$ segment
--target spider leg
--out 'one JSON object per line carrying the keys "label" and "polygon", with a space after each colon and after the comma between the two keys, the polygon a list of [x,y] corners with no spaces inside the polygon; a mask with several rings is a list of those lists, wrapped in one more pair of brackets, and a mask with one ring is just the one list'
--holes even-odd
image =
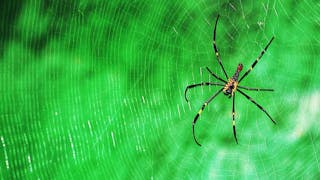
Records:
{"label": "spider leg", "polygon": [[270,45],[274,39],[274,36],[273,36],[264,49],[264,50],[261,51],[260,54],[256,60],[255,60],[251,66],[240,79],[238,82],[240,83],[242,80],[243,79],[244,79],[255,66],[257,63],[262,57],[267,50]]}
{"label": "spider leg", "polygon": [[225,70],[221,61],[220,57],[216,44],[216,29],[219,18],[219,15],[218,15],[216,20],[214,29],[213,38],[213,45],[216,57],[218,61],[218,62],[220,65],[226,77],[226,79],[230,79],[229,78]]}
{"label": "spider leg", "polygon": [[236,90],[243,95],[250,101],[254,104],[267,115],[274,124],[276,124],[276,123],[269,114],[262,106],[257,103],[249,96],[245,93],[243,92],[239,89]]}
{"label": "spider leg", "polygon": [[195,136],[195,131],[194,126],[195,128],[195,123],[196,123],[199,117],[205,108],[218,94],[222,92],[223,88],[222,88],[219,90],[204,103],[195,117],[193,122],[192,125],[193,133],[193,137],[197,145],[201,146],[201,145],[197,140]]}
{"label": "spider leg", "polygon": [[228,82],[224,80],[211,71],[207,66],[206,68],[212,76],[213,76],[217,79],[225,83],[226,83]]}
{"label": "spider leg", "polygon": [[194,88],[198,86],[208,86],[213,85],[220,86],[224,86],[224,84],[220,83],[205,82],[203,82],[201,83],[189,85],[186,87],[185,92],[185,98],[187,102],[189,101],[186,95],[188,90]]}
{"label": "spider leg", "polygon": [[237,86],[237,88],[239,88],[252,91],[274,91],[274,89],[270,89],[260,88],[253,88],[242,86]]}
{"label": "spider leg", "polygon": [[238,142],[236,134],[235,118],[235,94],[233,95],[232,110],[232,118],[233,132],[236,143],[238,144]]}

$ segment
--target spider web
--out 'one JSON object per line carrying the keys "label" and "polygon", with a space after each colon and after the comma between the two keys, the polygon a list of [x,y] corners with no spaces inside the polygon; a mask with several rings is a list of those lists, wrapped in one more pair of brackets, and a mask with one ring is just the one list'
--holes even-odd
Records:
{"label": "spider web", "polygon": [[[128,1],[81,1],[73,3],[61,0],[42,3],[34,1],[2,1],[1,21],[0,66],[0,123],[0,163],[2,179],[42,179],[55,178],[59,179],[78,178],[84,179],[109,177],[113,179],[174,179],[257,178],[277,178],[288,177],[316,179],[320,177],[319,109],[320,105],[319,71],[320,37],[318,31],[320,24],[320,4],[316,2],[270,0],[262,3],[255,1],[168,1],[164,2]],[[217,91],[219,87],[200,87],[188,91],[189,104],[184,101],[184,90],[187,85],[204,81],[216,81],[205,70],[206,65],[221,77],[225,77],[215,58],[212,46],[212,32],[218,12],[220,17],[217,29],[217,46],[227,73],[232,76],[239,62],[243,63],[246,71],[274,34],[275,39],[259,63],[240,85],[252,87],[273,88],[275,92],[247,92],[250,96],[265,108],[276,121],[278,125],[273,125],[266,115],[241,95],[236,93],[236,121],[239,146],[233,139],[231,119],[232,101],[221,94],[211,102],[202,114],[196,125],[196,135],[203,147],[199,147],[193,142],[191,125],[194,117],[204,101]]]}

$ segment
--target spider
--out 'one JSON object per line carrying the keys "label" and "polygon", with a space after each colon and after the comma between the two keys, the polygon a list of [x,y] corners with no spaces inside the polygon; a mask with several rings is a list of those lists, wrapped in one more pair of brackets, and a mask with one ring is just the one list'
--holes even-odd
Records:
{"label": "spider", "polygon": [[194,140],[197,145],[202,146],[197,140],[195,134],[195,125],[199,117],[205,108],[216,96],[222,92],[229,98],[233,97],[232,98],[232,119],[233,133],[236,143],[238,143],[236,132],[235,117],[235,96],[236,92],[238,92],[255,105],[268,116],[275,125],[276,123],[265,109],[254,100],[248,95],[241,90],[256,91],[274,91],[273,89],[257,88],[253,88],[239,85],[242,80],[250,73],[266,51],[274,39],[274,35],[265,47],[263,51],[260,52],[260,54],[247,71],[239,78],[239,75],[243,68],[243,64],[239,63],[235,72],[233,76],[231,77],[228,76],[221,61],[218,50],[216,44],[216,29],[219,18],[219,14],[216,19],[213,35],[213,46],[217,60],[220,65],[227,80],[223,79],[214,73],[207,67],[206,68],[211,75],[215,78],[221,82],[203,82],[195,84],[188,85],[185,90],[185,98],[188,103],[188,100],[186,95],[188,90],[200,86],[221,86],[221,88],[216,92],[206,101],[205,101],[195,117],[192,124],[193,136]]}

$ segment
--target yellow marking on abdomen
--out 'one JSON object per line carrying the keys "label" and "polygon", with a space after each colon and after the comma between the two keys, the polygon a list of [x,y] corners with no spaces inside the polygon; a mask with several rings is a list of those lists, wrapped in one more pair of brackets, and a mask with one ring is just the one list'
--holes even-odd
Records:
{"label": "yellow marking on abdomen", "polygon": [[200,115],[203,111],[201,108],[198,113]]}
{"label": "yellow marking on abdomen", "polygon": [[232,123],[233,126],[235,126],[235,120],[233,120]]}
{"label": "yellow marking on abdomen", "polygon": [[250,70],[251,71],[253,69],[251,65]]}

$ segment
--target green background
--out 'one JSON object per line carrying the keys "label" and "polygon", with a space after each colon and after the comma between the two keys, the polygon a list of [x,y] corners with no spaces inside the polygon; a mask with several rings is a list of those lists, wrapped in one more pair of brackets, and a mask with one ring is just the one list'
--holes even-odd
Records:
{"label": "green background", "polygon": [[[316,1],[288,1],[272,0],[261,2],[255,0],[241,1],[207,1],[203,0],[161,1],[67,1],[1,1],[0,22],[0,124],[0,179],[93,179],[98,178],[117,179],[206,179],[227,178],[256,179],[289,177],[311,179],[320,178],[320,110],[320,76],[320,3]],[[204,111],[196,125],[196,133],[202,147],[196,145],[192,137],[192,121],[204,101],[216,91],[217,87],[196,88],[189,91],[190,105],[184,101],[184,89],[189,84],[205,81],[216,81],[202,68],[207,66],[222,77],[222,72],[215,58],[212,46],[212,33],[217,14],[220,18],[217,30],[217,43],[224,66],[230,77],[234,72],[238,63],[243,62],[245,71],[251,64],[274,34],[275,39],[255,69],[241,82],[243,86],[274,88],[275,92],[247,92],[253,98],[267,110],[278,124],[273,124],[263,112],[238,93],[236,97],[236,116],[239,145],[234,142],[232,131],[231,100],[220,94]]]}

